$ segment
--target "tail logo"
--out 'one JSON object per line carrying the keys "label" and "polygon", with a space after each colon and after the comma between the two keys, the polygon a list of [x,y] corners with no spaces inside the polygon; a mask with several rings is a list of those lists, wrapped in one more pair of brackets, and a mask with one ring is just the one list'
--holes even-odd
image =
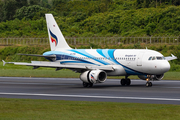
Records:
{"label": "tail logo", "polygon": [[52,43],[55,42],[55,46],[57,46],[58,42],[58,40],[55,34],[52,33],[50,29],[49,28],[51,41]]}

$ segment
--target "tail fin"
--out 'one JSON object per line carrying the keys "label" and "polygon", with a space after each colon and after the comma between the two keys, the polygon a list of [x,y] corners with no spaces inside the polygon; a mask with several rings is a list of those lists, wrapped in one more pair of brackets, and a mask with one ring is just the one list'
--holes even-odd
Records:
{"label": "tail fin", "polygon": [[61,31],[58,26],[52,14],[45,14],[46,18],[47,27],[49,39],[50,43],[51,51],[54,51],[60,49],[73,49],[71,48],[70,48],[61,32]]}

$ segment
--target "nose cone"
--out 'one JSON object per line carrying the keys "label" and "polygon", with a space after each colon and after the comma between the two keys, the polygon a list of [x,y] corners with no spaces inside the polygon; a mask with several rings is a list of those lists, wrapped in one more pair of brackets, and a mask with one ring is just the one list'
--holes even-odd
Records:
{"label": "nose cone", "polygon": [[163,61],[161,64],[161,69],[164,74],[166,72],[169,71],[170,67],[170,65],[168,61]]}

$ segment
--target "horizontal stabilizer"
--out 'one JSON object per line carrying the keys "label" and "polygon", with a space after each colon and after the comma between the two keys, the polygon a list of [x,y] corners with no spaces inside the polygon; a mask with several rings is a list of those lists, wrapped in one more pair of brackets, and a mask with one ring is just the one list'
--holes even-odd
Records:
{"label": "horizontal stabilizer", "polygon": [[41,57],[48,58],[52,60],[53,61],[57,60],[56,59],[56,55],[52,55],[46,56],[48,55],[43,55],[31,54],[17,54],[20,55],[30,56]]}
{"label": "horizontal stabilizer", "polygon": [[16,54],[19,55],[32,56],[41,57],[52,58],[56,58],[56,55],[52,55],[48,56],[44,55],[30,54],[23,54],[19,53],[21,54]]}

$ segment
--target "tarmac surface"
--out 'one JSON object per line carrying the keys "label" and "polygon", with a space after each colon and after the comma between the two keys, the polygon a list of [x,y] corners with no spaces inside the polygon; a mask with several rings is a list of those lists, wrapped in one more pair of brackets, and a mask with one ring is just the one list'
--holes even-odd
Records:
{"label": "tarmac surface", "polygon": [[83,101],[92,101],[115,102],[138,103],[142,103],[165,104],[180,104],[180,81],[168,80],[154,81],[152,87],[146,87],[145,85],[146,81],[140,80],[132,80],[130,86],[120,86],[120,80],[116,79],[107,79],[104,83],[98,84],[94,84],[93,88],[84,88],[81,81],[77,78],[39,78],[17,77],[0,77],[0,98],[14,98],[37,99],[43,99],[60,100]]}

